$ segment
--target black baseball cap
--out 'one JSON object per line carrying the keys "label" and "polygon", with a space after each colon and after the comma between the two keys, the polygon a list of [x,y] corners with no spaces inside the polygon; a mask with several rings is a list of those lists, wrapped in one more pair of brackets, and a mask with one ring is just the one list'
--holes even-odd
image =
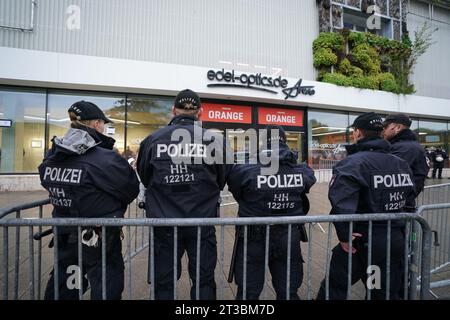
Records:
{"label": "black baseball cap", "polygon": [[353,124],[349,127],[367,130],[376,131],[382,131],[383,129],[383,122],[381,117],[377,114],[373,112],[368,112],[370,113],[365,113],[359,116],[354,120]]}
{"label": "black baseball cap", "polygon": [[412,123],[412,121],[409,116],[403,113],[396,113],[398,114],[394,114],[388,115],[383,123],[384,126],[389,125],[387,124],[393,123],[405,125],[405,126],[410,127]]}
{"label": "black baseball cap", "polygon": [[105,121],[105,123],[114,123],[109,119],[107,118],[103,112],[98,106],[93,103],[87,101],[81,100],[83,101],[74,102],[76,103],[72,104],[68,110],[68,112],[72,112],[76,115],[78,120],[95,120],[100,119]]}
{"label": "black baseball cap", "polygon": [[193,91],[189,89],[185,89],[185,90],[180,91],[176,97],[175,100],[174,104],[175,108],[189,110],[197,110],[202,107],[201,106],[201,102],[199,96]]}

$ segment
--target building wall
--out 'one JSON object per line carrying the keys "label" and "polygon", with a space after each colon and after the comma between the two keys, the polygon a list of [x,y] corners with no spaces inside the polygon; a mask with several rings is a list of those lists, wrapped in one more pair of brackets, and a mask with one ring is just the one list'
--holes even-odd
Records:
{"label": "building wall", "polygon": [[[0,46],[56,52],[199,66],[233,68],[243,71],[261,72],[267,74],[277,73],[283,76],[301,77],[315,81],[316,75],[312,60],[312,41],[317,37],[319,28],[316,0],[283,0],[279,1],[267,0],[250,1],[244,0],[154,0],[150,1],[144,0],[36,0],[35,15],[35,28],[31,33],[0,29]],[[29,24],[30,10],[30,0],[0,0],[0,25],[11,25],[25,27]],[[69,30],[66,23],[74,17],[71,5],[77,5],[80,9],[80,29]]]}
{"label": "building wall", "polygon": [[450,70],[450,10],[434,6],[431,13],[430,8],[428,4],[416,1],[410,1],[410,3],[407,17],[408,21],[408,28],[411,38],[414,39],[414,31],[418,29],[423,23],[427,22],[431,24],[433,28],[439,28],[434,34],[433,39],[435,42],[424,55],[420,57],[417,65],[414,71],[413,82],[416,86],[417,94],[427,96],[450,99],[450,79],[449,81]]}
{"label": "building wall", "polygon": [[[198,66],[231,69],[315,80],[317,73],[313,66],[311,46],[319,31],[319,18],[318,7],[315,0],[283,0],[279,1],[263,0],[256,1],[238,0],[221,1],[217,0],[151,0],[95,0],[36,0],[34,11],[34,29],[30,33],[0,28],[0,46],[54,52]],[[413,78],[418,94],[440,98],[450,98],[450,83],[447,76],[450,72],[450,10],[434,7],[431,21],[428,4],[413,0],[407,10],[408,28],[412,36],[417,27],[427,20],[439,29],[434,35],[435,43],[419,61]],[[12,26],[22,28],[30,28],[31,0],[0,0],[0,26]],[[77,16],[72,5],[79,6],[80,28],[69,30],[68,25]]]}

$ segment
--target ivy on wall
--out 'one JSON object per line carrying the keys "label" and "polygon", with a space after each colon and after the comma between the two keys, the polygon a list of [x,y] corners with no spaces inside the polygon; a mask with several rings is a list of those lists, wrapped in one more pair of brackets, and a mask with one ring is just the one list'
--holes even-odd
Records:
{"label": "ivy on wall", "polygon": [[321,32],[318,38],[313,41],[313,49],[314,65],[319,71],[318,80],[342,86],[351,86],[366,89],[381,90],[401,94],[410,94],[415,92],[414,86],[409,79],[418,57],[426,51],[432,44],[432,33],[436,30],[431,30],[429,25],[425,24],[421,29],[415,32],[415,41],[411,42],[407,34],[403,36],[402,41],[392,40],[375,34],[354,32],[344,29],[338,32]]}

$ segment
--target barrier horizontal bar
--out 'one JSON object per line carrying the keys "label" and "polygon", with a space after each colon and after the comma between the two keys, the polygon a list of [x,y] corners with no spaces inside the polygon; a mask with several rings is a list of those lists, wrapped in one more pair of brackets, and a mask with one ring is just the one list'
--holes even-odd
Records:
{"label": "barrier horizontal bar", "polygon": [[[415,219],[420,216],[416,213],[395,213],[391,214],[383,213],[373,213],[371,214],[325,215],[309,216],[259,217],[246,218],[242,217],[230,218],[140,218],[136,219],[122,218],[41,218],[4,219],[0,220],[0,226],[99,226],[164,226],[204,226],[227,225],[237,225],[282,224],[295,224],[319,222],[381,221],[394,220],[406,220]],[[450,208],[450,203],[446,205]]]}

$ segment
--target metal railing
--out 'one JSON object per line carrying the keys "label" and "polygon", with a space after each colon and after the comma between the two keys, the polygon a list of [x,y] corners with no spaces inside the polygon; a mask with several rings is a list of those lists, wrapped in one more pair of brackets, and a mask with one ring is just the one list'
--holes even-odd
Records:
{"label": "metal railing", "polygon": [[[450,279],[447,272],[450,268],[450,221],[449,217],[450,213],[450,207],[446,205],[450,200],[450,182],[445,184],[426,186],[424,190],[418,199],[419,209],[417,213],[427,221],[434,237],[433,247],[431,251],[430,269],[430,273],[433,279],[430,284],[431,294],[436,298],[443,298],[433,289],[437,289],[450,286]],[[416,261],[420,261],[421,257],[419,253]],[[450,296],[447,291],[444,297],[449,298]],[[420,233],[416,242],[420,243]],[[421,281],[419,276],[418,281]]]}
{"label": "metal railing", "polygon": [[[20,270],[24,263],[29,262],[29,277],[34,280],[30,281],[29,290],[29,295],[30,299],[41,299],[42,287],[42,278],[51,270],[43,270],[43,263],[42,256],[44,251],[50,240],[44,242],[45,236],[52,234],[51,230],[47,230],[43,231],[43,226],[41,225],[35,229],[29,226],[29,233],[26,240],[18,227],[17,227],[14,234],[13,240],[9,239],[9,230],[6,228],[0,229],[1,239],[4,241],[14,242],[14,269],[8,273],[13,273],[13,299],[16,300],[21,298],[25,295],[19,291],[19,280]],[[0,208],[0,227],[3,220],[12,214],[17,219],[42,219],[46,216],[51,218],[51,213],[49,209],[44,215],[45,208],[52,209],[49,198],[24,204],[11,206],[6,208]],[[130,266],[131,260],[145,250],[148,246],[148,235],[145,234],[145,228],[140,226],[136,226],[128,230],[127,237],[127,244],[124,256],[124,262]],[[140,218],[144,218],[145,214],[144,210],[139,208],[136,201],[128,206],[125,216],[129,219]],[[21,251],[21,243],[28,239],[28,258],[20,260],[24,255]],[[3,250],[2,263],[4,270],[8,264],[9,256]],[[3,296],[9,288],[6,280],[6,288],[4,287]],[[5,274],[0,280],[4,284]],[[34,243],[32,239],[38,244],[36,250]],[[127,297],[131,297],[130,292]]]}
{"label": "metal railing", "polygon": [[332,169],[316,169],[318,170],[314,170],[315,178],[316,176],[317,183],[329,183],[331,179],[332,175]]}
{"label": "metal railing", "polygon": [[442,183],[444,184],[429,185],[424,187],[424,189],[419,195],[417,199],[417,204],[419,207],[425,205],[439,203],[446,203],[450,202],[450,183]]}
{"label": "metal railing", "polygon": [[[77,229],[78,240],[81,240],[82,228],[95,225],[102,228],[102,237],[106,238],[108,227],[123,227],[126,231],[126,251],[124,256],[126,263],[126,276],[128,299],[133,298],[132,278],[134,269],[139,272],[142,268],[133,268],[131,260],[149,246],[150,291],[149,298],[155,299],[155,256],[154,252],[155,236],[155,227],[171,227],[174,231],[174,253],[177,253],[177,229],[183,227],[197,227],[197,257],[196,264],[195,297],[199,299],[200,264],[200,236],[202,227],[215,226],[219,232],[219,261],[220,269],[218,297],[223,300],[226,279],[225,274],[225,228],[240,226],[244,227],[244,269],[243,298],[246,299],[247,289],[246,277],[247,253],[247,231],[249,226],[264,225],[266,249],[269,242],[269,234],[274,225],[284,225],[288,227],[286,273],[286,299],[289,299],[290,279],[292,227],[298,224],[305,224],[309,238],[306,265],[306,299],[311,299],[313,295],[312,283],[313,267],[312,243],[315,236],[312,230],[312,223],[325,223],[329,231],[333,229],[332,224],[336,222],[344,222],[349,224],[349,247],[353,246],[351,238],[352,230],[356,223],[366,222],[369,228],[367,265],[371,265],[372,253],[372,228],[374,223],[385,221],[387,230],[386,246],[386,287],[386,299],[389,299],[390,267],[391,253],[390,249],[391,243],[392,221],[406,221],[404,257],[406,260],[411,253],[416,257],[420,253],[420,286],[419,299],[430,299],[430,286],[431,230],[423,217],[416,213],[388,214],[367,214],[284,217],[181,219],[150,219],[139,217],[143,214],[137,210],[132,218],[133,212],[128,211],[128,218],[121,219],[105,218],[73,218],[67,219],[43,217],[43,206],[49,204],[47,200],[0,210],[0,226],[3,234],[2,285],[3,299],[9,299],[11,290],[13,299],[19,299],[19,280],[24,283],[23,276],[20,272],[25,262],[20,250],[21,239],[28,243],[28,277],[23,291],[28,293],[29,299],[40,299],[42,276],[42,241],[39,241],[38,252],[34,253],[33,236],[36,227],[41,233],[44,226],[52,227],[56,239],[59,228],[71,226]],[[324,277],[326,284],[326,298],[329,298],[329,286],[331,243],[333,239],[332,232],[328,232],[325,247]],[[403,297],[414,299],[416,295],[416,284],[408,285],[408,278],[416,279],[415,275],[411,276],[412,270],[405,263]],[[106,299],[106,246],[102,240],[102,298]],[[416,242],[414,247],[410,247],[411,222],[416,222],[420,229],[420,245]],[[53,262],[50,266],[55,270],[54,283],[58,285],[58,241],[55,241],[55,247],[53,251]],[[12,248],[15,252],[14,264],[9,261],[10,228],[15,228],[15,237]],[[263,296],[267,296],[268,284],[268,250],[265,249],[265,271]],[[352,271],[349,267],[347,278],[347,298],[352,300]],[[38,209],[38,215],[33,219],[21,217],[21,212],[28,209]],[[174,287],[173,298],[177,299],[177,262],[174,258]],[[78,242],[78,265],[82,267],[83,245]],[[59,298],[58,286],[54,287],[55,299]],[[20,233],[23,228],[29,229],[26,237]],[[13,290],[9,288],[10,273],[12,274]],[[348,265],[352,265],[352,254],[348,253]],[[366,299],[371,299],[371,288],[365,294]],[[79,298],[83,299],[83,289],[79,288]],[[37,278],[36,280],[35,259],[37,253]],[[438,208],[449,208],[449,203]],[[136,242],[133,250],[132,245],[133,238]],[[16,217],[5,219],[9,214]],[[140,275],[140,279],[145,279],[145,275]],[[135,236],[140,233],[140,240]],[[135,233],[133,237],[132,228]]]}

